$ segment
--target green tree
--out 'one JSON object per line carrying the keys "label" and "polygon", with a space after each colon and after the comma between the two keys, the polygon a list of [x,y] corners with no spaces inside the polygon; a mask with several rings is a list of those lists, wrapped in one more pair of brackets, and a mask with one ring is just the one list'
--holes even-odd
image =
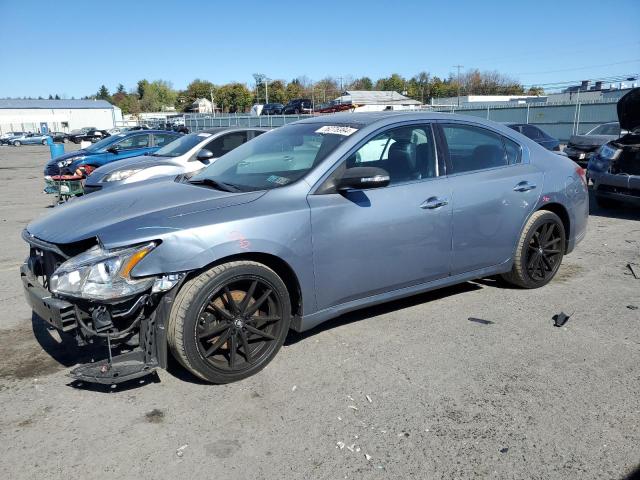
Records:
{"label": "green tree", "polygon": [[96,99],[110,101],[110,95],[108,90],[106,86],[102,85],[99,90],[96,96]]}
{"label": "green tree", "polygon": [[531,86],[527,91],[527,95],[532,95],[541,96],[545,94],[544,88],[536,86]]}
{"label": "green tree", "polygon": [[137,82],[137,93],[139,98],[142,99],[144,96],[145,90],[149,83],[146,79],[143,79]]}
{"label": "green tree", "polygon": [[370,78],[365,76],[357,79],[352,82],[347,88],[349,90],[368,90],[366,91],[372,90],[373,86],[373,82]]}
{"label": "green tree", "polygon": [[156,80],[151,83],[147,82],[143,89],[144,94],[140,100],[140,106],[143,112],[147,112],[164,111],[174,106],[177,96],[177,92],[174,90],[169,82],[162,80]]}
{"label": "green tree", "polygon": [[376,83],[376,90],[389,91],[393,91],[401,93],[405,90],[406,80],[400,74],[395,73],[390,76],[391,77],[379,79]]}
{"label": "green tree", "polygon": [[294,79],[287,85],[286,90],[286,97],[287,101],[304,97],[304,89],[298,79]]}
{"label": "green tree", "polygon": [[218,90],[216,98],[216,104],[222,108],[224,112],[225,110],[232,113],[237,112],[243,112],[247,110],[251,107],[253,99],[252,92],[244,84],[238,83],[231,83],[222,86]]}
{"label": "green tree", "polygon": [[120,94],[120,93],[124,94],[125,93],[125,89],[124,85],[120,83],[117,87],[116,93]]}
{"label": "green tree", "polygon": [[[268,90],[268,99],[269,103],[285,103],[287,98],[286,88],[284,80],[272,80],[267,84]],[[264,98],[265,92],[265,84],[261,84],[257,86],[258,98]]]}
{"label": "green tree", "polygon": [[211,82],[199,79],[194,79],[187,87],[186,89],[178,93],[176,99],[176,108],[181,111],[186,111],[197,98],[204,98],[210,101],[213,94],[215,102],[215,96],[218,88]]}
{"label": "green tree", "polygon": [[60,100],[60,96],[57,94],[56,94],[54,99],[56,100]]}
{"label": "green tree", "polygon": [[53,100],[53,97],[50,93],[48,99],[51,100]]}

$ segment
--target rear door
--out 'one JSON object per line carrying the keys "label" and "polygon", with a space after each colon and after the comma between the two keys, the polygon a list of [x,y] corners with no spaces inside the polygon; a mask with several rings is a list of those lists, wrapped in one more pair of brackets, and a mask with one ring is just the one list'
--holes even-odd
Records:
{"label": "rear door", "polygon": [[455,275],[505,263],[511,258],[525,221],[535,206],[542,189],[543,173],[529,162],[526,153],[518,143],[504,135],[481,126],[462,122],[443,122],[438,125],[443,147],[447,172],[452,192],[452,243],[451,274]]}

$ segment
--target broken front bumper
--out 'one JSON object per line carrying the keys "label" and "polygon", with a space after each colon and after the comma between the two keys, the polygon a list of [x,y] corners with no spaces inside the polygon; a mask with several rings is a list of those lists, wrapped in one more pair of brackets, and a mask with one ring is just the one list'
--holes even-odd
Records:
{"label": "broken front bumper", "polygon": [[[180,284],[156,299],[154,308],[140,320],[138,329],[139,347],[111,358],[111,344],[105,334],[100,334],[102,339],[106,339],[109,350],[109,358],[91,363],[79,365],[69,373],[72,378],[92,383],[111,384],[120,383],[150,374],[158,367],[167,368],[167,346],[165,325],[176,293]],[[19,270],[23,284],[25,297],[33,312],[51,326],[62,332],[72,333],[84,330],[83,315],[78,306],[66,300],[54,297],[48,290],[41,285],[36,276],[29,268],[29,263],[24,263]]]}

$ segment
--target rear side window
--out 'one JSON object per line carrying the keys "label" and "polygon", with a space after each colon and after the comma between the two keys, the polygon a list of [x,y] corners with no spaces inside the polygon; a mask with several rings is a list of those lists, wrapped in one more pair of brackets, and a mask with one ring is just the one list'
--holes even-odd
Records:
{"label": "rear side window", "polygon": [[209,142],[204,148],[212,152],[214,158],[218,158],[238,147],[247,141],[247,131],[240,131],[223,135]]}
{"label": "rear side window", "polygon": [[145,148],[149,146],[149,136],[145,134],[143,135],[137,135],[129,137],[113,145],[122,150],[127,149]]}
{"label": "rear side window", "polygon": [[515,164],[521,162],[521,149],[520,145],[513,141],[503,136],[504,145],[507,158],[509,164]]}
{"label": "rear side window", "polygon": [[523,129],[522,131],[524,135],[531,139],[534,139],[543,138],[544,135],[543,135],[542,131],[537,128],[533,127],[529,125],[525,125],[521,128]]}
{"label": "rear side window", "polygon": [[467,125],[450,124],[441,126],[448,147],[449,157],[448,173],[453,174],[486,169],[504,166],[510,163],[505,147],[502,136],[484,128]]}
{"label": "rear side window", "polygon": [[177,137],[176,135],[166,134],[154,134],[154,143],[156,147],[161,147],[175,140]]}

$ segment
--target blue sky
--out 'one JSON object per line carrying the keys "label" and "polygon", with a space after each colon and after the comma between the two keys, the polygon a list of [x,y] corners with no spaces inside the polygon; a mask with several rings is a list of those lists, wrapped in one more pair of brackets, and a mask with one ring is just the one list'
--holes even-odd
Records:
{"label": "blue sky", "polygon": [[403,1],[389,2],[324,0],[320,2],[288,1],[168,1],[160,0],[38,2],[29,0],[0,0],[0,97],[59,94],[78,97],[96,92],[101,83],[113,91],[119,82],[130,90],[140,78],[169,80],[175,88],[183,88],[195,77],[223,84],[230,81],[253,82],[252,73],[261,72],[272,78],[290,79],[303,75],[315,81],[328,76],[368,76],[374,79],[396,72],[408,76],[424,70],[443,77],[454,71],[453,65],[499,71],[527,85],[640,73],[640,0],[592,1],[501,0],[497,1]]}

